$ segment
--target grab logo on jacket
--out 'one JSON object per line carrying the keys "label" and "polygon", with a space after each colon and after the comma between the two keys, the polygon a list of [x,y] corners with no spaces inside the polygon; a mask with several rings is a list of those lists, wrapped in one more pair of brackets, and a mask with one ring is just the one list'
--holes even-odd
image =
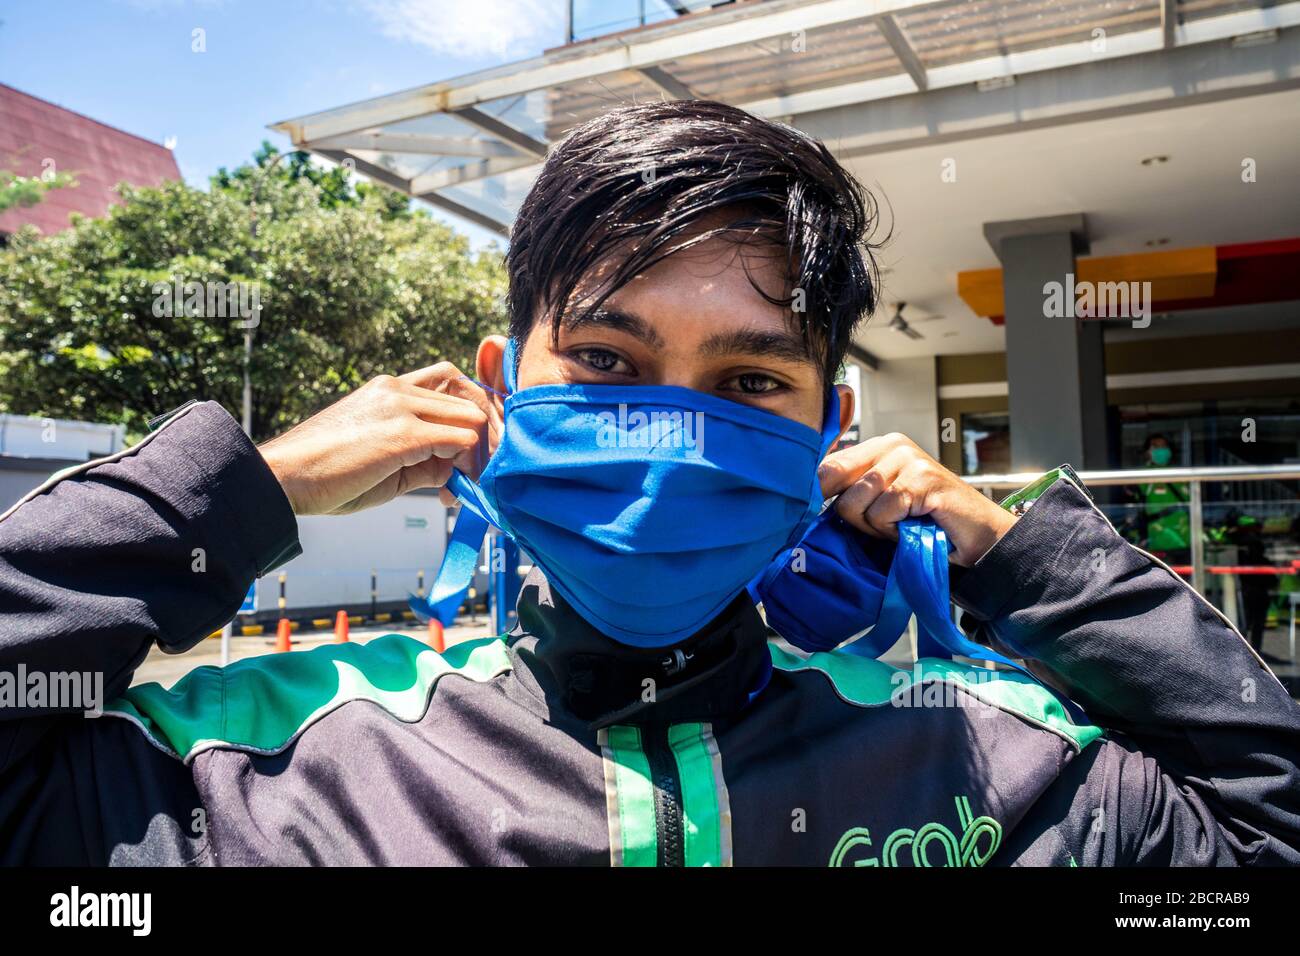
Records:
{"label": "grab logo on jacket", "polygon": [[955,802],[960,833],[955,833],[939,822],[928,822],[918,829],[900,828],[890,833],[881,845],[879,857],[860,855],[874,844],[866,827],[854,827],[844,833],[831,854],[829,865],[833,867],[850,866],[860,867],[937,866],[983,866],[992,856],[1001,844],[1002,828],[997,821],[987,816],[974,817],[967,796],[957,796]]}

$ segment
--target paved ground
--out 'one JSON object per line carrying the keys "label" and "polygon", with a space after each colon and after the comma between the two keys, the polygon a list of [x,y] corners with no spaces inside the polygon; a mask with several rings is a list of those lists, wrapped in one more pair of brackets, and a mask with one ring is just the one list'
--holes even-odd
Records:
{"label": "paved ground", "polygon": [[[134,683],[158,682],[168,688],[190,670],[200,665],[220,665],[221,641],[210,637],[185,655],[167,655],[155,648],[135,674]],[[274,635],[254,637],[235,637],[231,639],[231,659],[236,660],[273,652],[275,643]],[[427,630],[417,627],[393,627],[386,625],[366,625],[352,628],[350,637],[354,642],[365,643],[384,634],[402,633],[420,640],[427,640]],[[474,624],[464,617],[453,627],[446,631],[445,638],[449,646],[461,641],[490,636],[491,630],[485,617],[480,615]],[[1285,626],[1265,631],[1264,651],[1278,658],[1287,659],[1289,652],[1287,630]],[[1269,663],[1274,671],[1288,686],[1294,696],[1300,697],[1300,666],[1293,663]],[[294,653],[333,641],[332,633],[294,634]],[[886,656],[887,662],[900,666],[907,666],[906,662],[892,653]],[[901,640],[898,651],[905,650]]]}
{"label": "paved ground", "polygon": [[[195,667],[206,665],[221,665],[221,640],[209,637],[183,656],[164,654],[155,647],[135,675],[133,684],[157,682],[168,688]],[[400,633],[423,641],[427,639],[427,631],[422,627],[380,625],[352,626],[349,640],[358,643],[366,643],[385,634]],[[235,636],[230,640],[232,661],[274,652],[275,636],[271,635],[251,637]],[[492,632],[483,615],[479,615],[477,622],[472,625],[466,617],[444,633],[447,646],[467,640],[489,636]],[[333,634],[329,632],[293,634],[292,643],[294,653],[333,642]]]}

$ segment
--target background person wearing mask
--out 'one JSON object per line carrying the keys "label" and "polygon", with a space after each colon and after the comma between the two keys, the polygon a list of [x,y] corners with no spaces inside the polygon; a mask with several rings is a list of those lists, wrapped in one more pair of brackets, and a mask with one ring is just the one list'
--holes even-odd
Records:
{"label": "background person wearing mask", "polygon": [[[1145,549],[1164,557],[1169,563],[1183,563],[1190,558],[1190,518],[1188,508],[1189,493],[1186,483],[1161,481],[1140,485],[1138,491],[1143,509]],[[1158,433],[1148,437],[1144,450],[1145,468],[1166,468],[1172,465],[1174,450],[1166,437]]]}

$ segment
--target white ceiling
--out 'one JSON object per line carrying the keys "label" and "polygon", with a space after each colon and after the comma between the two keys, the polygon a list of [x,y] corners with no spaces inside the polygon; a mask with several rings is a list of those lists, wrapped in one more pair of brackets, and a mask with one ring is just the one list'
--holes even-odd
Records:
{"label": "white ceiling", "polygon": [[[1004,330],[973,314],[955,293],[958,271],[1000,266],[983,234],[984,222],[1081,212],[1087,214],[1093,256],[1148,252],[1147,241],[1166,237],[1165,249],[1300,237],[1300,92],[1295,90],[863,156],[845,162],[863,184],[892,206],[894,237],[879,256],[885,269],[883,305],[856,340],[881,359],[1003,350]],[[893,301],[905,300],[920,313],[944,317],[913,325],[925,338],[917,342],[887,328]],[[1242,161],[1248,157],[1256,160],[1257,182],[1242,183]],[[943,161],[956,160],[956,182],[941,180]],[[1166,154],[1168,163],[1143,167],[1142,158]]]}

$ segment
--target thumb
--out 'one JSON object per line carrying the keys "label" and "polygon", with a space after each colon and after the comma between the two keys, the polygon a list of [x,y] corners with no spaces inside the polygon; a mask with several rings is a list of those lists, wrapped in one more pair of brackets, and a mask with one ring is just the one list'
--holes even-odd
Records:
{"label": "thumb", "polygon": [[850,466],[845,457],[847,450],[827,455],[818,466],[817,475],[821,487],[821,491],[824,498],[830,498],[843,492],[856,479],[856,473]]}

